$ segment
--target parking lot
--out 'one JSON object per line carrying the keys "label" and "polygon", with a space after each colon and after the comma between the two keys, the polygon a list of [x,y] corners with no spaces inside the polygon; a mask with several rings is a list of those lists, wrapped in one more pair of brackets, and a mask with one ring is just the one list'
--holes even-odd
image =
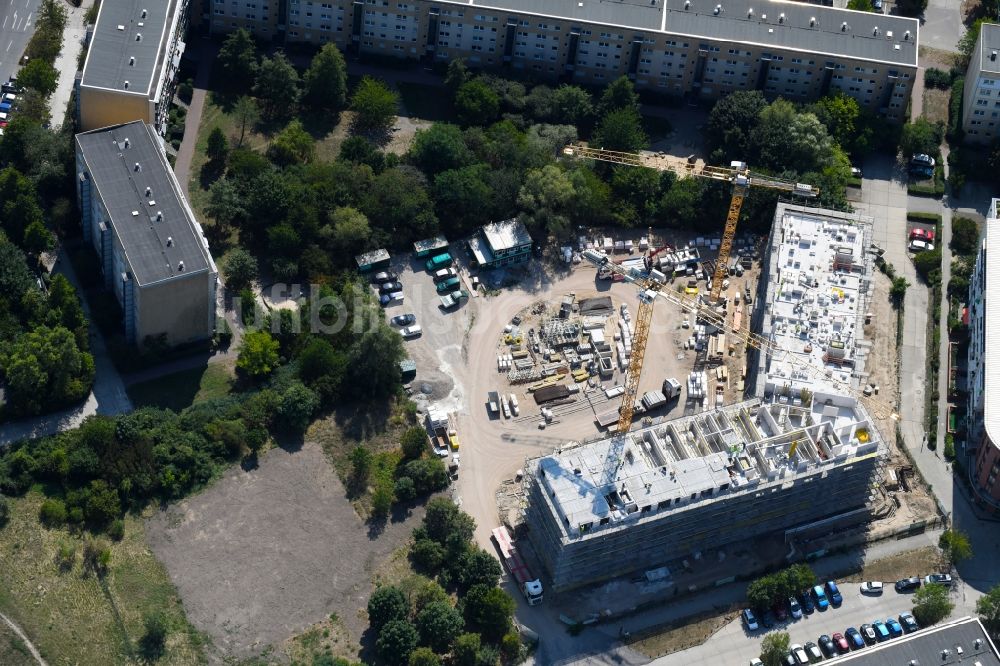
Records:
{"label": "parking lot", "polygon": [[[879,620],[884,621],[890,617],[897,618],[900,613],[911,609],[913,593],[897,593],[890,582],[886,582],[886,589],[881,596],[861,595],[858,583],[841,583],[839,587],[844,599],[841,607],[806,614],[800,619],[777,623],[771,628],[748,633],[740,618],[728,624],[702,645],[654,660],[651,664],[658,666],[677,666],[693,664],[748,664],[750,659],[759,655],[763,638],[771,632],[784,631],[788,632],[791,644],[804,644],[809,641],[818,642],[819,636],[825,634],[844,633],[848,627],[858,628],[863,624]],[[953,596],[961,593],[953,591]]]}

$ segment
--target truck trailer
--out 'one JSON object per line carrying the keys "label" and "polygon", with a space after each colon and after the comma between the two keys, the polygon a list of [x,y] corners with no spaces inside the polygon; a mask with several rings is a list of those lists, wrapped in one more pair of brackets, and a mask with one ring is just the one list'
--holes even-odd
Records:
{"label": "truck trailer", "polygon": [[541,581],[533,577],[517,550],[508,530],[503,525],[492,530],[492,535],[497,544],[502,559],[507,569],[518,585],[528,604],[533,606],[541,603],[543,599],[543,593]]}

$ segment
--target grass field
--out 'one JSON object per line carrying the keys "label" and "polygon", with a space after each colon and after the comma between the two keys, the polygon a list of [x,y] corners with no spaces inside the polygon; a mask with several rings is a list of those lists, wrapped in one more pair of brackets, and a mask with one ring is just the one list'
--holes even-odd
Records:
{"label": "grass field", "polygon": [[734,609],[723,614],[710,614],[696,618],[679,626],[661,627],[634,635],[627,641],[629,647],[651,658],[655,658],[702,644],[712,635],[728,623],[737,617],[739,611]]}
{"label": "grass field", "polygon": [[931,88],[925,88],[923,95],[923,115],[925,119],[932,123],[941,122],[947,124],[949,112],[950,91]]}
{"label": "grass field", "polygon": [[23,642],[6,624],[0,621],[0,664],[7,666],[23,666],[34,665],[36,662]]}
{"label": "grass field", "polygon": [[[63,529],[43,529],[36,516],[43,497],[40,492],[32,491],[22,498],[10,498],[11,516],[9,524],[0,531],[0,562],[4,563],[0,583],[0,609],[20,626],[50,664],[101,665],[135,663],[139,661],[138,645],[143,635],[143,615],[154,610],[162,611],[168,618],[171,629],[161,664],[197,664],[206,662],[202,638],[189,627],[175,590],[163,568],[147,548],[141,518],[127,517],[123,541],[110,543],[111,557],[109,571],[103,580],[83,571],[82,554],[86,538]],[[0,638],[0,664],[20,663],[6,660],[8,654],[17,657],[21,649],[3,633]],[[75,550],[71,566],[62,571],[55,561],[62,545]]]}
{"label": "grass field", "polygon": [[197,402],[229,395],[235,381],[232,368],[227,363],[213,363],[203,367],[186,370],[145,382],[135,384],[126,389],[135,408],[150,406],[164,408],[179,411]]}

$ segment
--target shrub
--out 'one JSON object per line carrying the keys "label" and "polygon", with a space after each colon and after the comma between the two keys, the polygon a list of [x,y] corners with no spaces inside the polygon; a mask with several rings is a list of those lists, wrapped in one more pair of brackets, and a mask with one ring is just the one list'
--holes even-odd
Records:
{"label": "shrub", "polygon": [[53,499],[48,499],[43,502],[39,511],[39,519],[46,527],[57,527],[62,525],[66,522],[67,516],[67,511],[65,505],[61,500]]}
{"label": "shrub", "polygon": [[481,647],[481,637],[475,633],[464,633],[455,640],[452,651],[455,662],[457,666],[475,666],[478,654]]}
{"label": "shrub", "polygon": [[393,620],[381,628],[376,643],[376,649],[378,653],[386,663],[398,664],[408,662],[410,655],[417,646],[419,638],[416,630],[412,624],[405,620]]}
{"label": "shrub", "polygon": [[6,526],[9,521],[10,513],[10,509],[8,501],[4,498],[0,497],[0,529]]}
{"label": "shrub", "polygon": [[950,73],[936,68],[928,68],[925,72],[925,87],[934,88],[946,89],[950,87],[952,83],[952,78]]}
{"label": "shrub", "polygon": [[148,659],[156,661],[163,654],[169,629],[169,624],[165,615],[160,611],[154,611],[145,615],[143,620],[144,626],[144,634],[140,642],[142,654]]}
{"label": "shrub", "polygon": [[502,658],[505,663],[517,663],[520,658],[522,646],[520,636],[514,631],[506,633],[501,640],[500,648]]}
{"label": "shrub", "polygon": [[125,530],[124,521],[121,519],[117,519],[112,522],[107,531],[110,538],[116,541],[120,541],[124,538]]}
{"label": "shrub", "polygon": [[186,103],[190,103],[193,97],[193,92],[194,88],[192,79],[188,79],[178,84],[177,91],[177,96]]}
{"label": "shrub", "polygon": [[960,142],[964,136],[964,132],[961,126],[961,117],[963,101],[964,85],[964,78],[960,77],[953,82],[949,102],[948,131],[947,135],[950,140],[956,143]]}
{"label": "shrub", "polygon": [[950,461],[954,459],[955,455],[955,451],[954,438],[952,434],[948,433],[945,437],[945,444],[943,454],[944,452],[945,459]]}
{"label": "shrub", "polygon": [[907,220],[910,221],[923,222],[937,224],[942,223],[942,217],[940,214],[916,211],[907,211]]}
{"label": "shrub", "polygon": [[409,612],[409,603],[401,590],[394,586],[384,586],[376,589],[372,594],[367,605],[370,626],[377,631],[390,622],[400,620],[406,620]]}
{"label": "shrub", "polygon": [[913,605],[913,615],[920,625],[926,627],[941,621],[950,613],[954,606],[949,598],[948,589],[940,584],[927,584],[922,587],[914,594]]}
{"label": "shrub", "polygon": [[397,500],[401,502],[408,502],[416,498],[417,494],[413,481],[413,480],[408,477],[403,477],[395,481],[393,492]]}
{"label": "shrub", "polygon": [[423,428],[419,426],[413,426],[405,431],[401,439],[401,446],[405,457],[409,459],[416,459],[422,456],[427,447],[427,436]]}
{"label": "shrub", "polygon": [[446,554],[444,547],[435,541],[427,538],[417,540],[411,549],[410,556],[415,565],[421,570],[430,574],[435,574],[441,567],[444,561]]}

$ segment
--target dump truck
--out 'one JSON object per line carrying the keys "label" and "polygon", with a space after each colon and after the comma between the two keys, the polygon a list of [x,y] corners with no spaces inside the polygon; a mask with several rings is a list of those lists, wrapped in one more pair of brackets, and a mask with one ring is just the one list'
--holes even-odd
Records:
{"label": "dump truck", "polygon": [[543,599],[543,591],[541,581],[533,576],[518,552],[508,530],[503,525],[492,530],[492,535],[499,549],[500,554],[505,566],[510,574],[514,579],[529,605],[536,605],[541,603]]}
{"label": "dump truck", "polygon": [[442,410],[432,408],[428,411],[426,420],[429,437],[432,447],[436,455],[440,457],[447,457],[449,453],[450,443],[450,437],[455,434],[455,430],[450,428],[448,414]]}
{"label": "dump truck", "polygon": [[681,389],[681,383],[675,378],[670,377],[664,380],[661,391],[667,400],[672,400],[680,397]]}
{"label": "dump truck", "polygon": [[642,406],[648,411],[655,409],[664,405],[667,403],[667,397],[660,391],[654,391],[656,390],[647,392],[642,396],[641,401]]}
{"label": "dump truck", "polygon": [[498,392],[494,391],[488,391],[488,401],[489,410],[491,414],[498,414],[499,410],[500,399]]}

